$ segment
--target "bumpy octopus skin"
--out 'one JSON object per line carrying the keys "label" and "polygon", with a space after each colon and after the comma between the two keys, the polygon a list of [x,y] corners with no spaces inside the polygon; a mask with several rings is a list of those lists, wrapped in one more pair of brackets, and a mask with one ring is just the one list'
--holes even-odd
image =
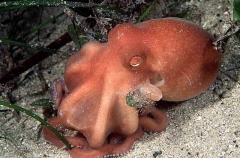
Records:
{"label": "bumpy octopus skin", "polygon": [[[208,88],[215,79],[217,75],[220,63],[220,54],[214,47],[212,43],[213,39],[208,33],[193,23],[175,18],[166,18],[143,22],[136,25],[128,24],[121,24],[117,26],[109,32],[109,39],[107,43],[91,42],[85,44],[81,50],[70,57],[67,62],[64,74],[64,79],[56,79],[52,97],[55,103],[54,107],[58,110],[57,117],[50,119],[48,122],[61,132],[66,132],[66,129],[78,131],[71,135],[65,137],[72,145],[74,148],[68,151],[72,158],[85,157],[100,157],[123,154],[130,150],[135,141],[142,137],[144,131],[148,131],[159,132],[165,130],[168,122],[165,114],[155,107],[150,106],[144,107],[144,112],[139,114],[138,109],[127,105],[126,100],[127,94],[132,91],[138,91],[144,96],[154,101],[162,99],[168,101],[182,101],[193,97],[201,93]],[[64,145],[53,133],[44,127],[43,132],[44,137],[60,148]]]}

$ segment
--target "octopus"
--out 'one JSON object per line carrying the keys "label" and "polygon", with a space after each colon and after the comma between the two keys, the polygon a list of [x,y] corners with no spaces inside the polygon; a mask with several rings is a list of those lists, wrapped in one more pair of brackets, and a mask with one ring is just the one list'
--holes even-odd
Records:
{"label": "octopus", "polygon": [[[118,25],[109,32],[107,43],[101,43],[94,41],[88,43],[83,46],[80,51],[72,55],[67,61],[64,73],[64,78],[59,78],[54,80],[54,86],[52,94],[52,99],[54,102],[54,108],[58,111],[57,116],[48,120],[51,125],[64,135],[67,140],[71,143],[72,149],[68,151],[72,158],[88,158],[107,157],[121,155],[129,151],[132,147],[134,143],[142,137],[145,131],[160,132],[166,130],[168,122],[167,116],[159,109],[154,106],[154,103],[160,100],[171,101],[175,102],[190,99],[204,92],[213,82],[217,75],[220,64],[220,54],[213,44],[214,39],[204,30],[192,22],[176,18],[164,18],[146,21],[135,25],[127,23]],[[44,127],[43,132],[43,136],[49,141],[59,148],[64,148],[64,145],[48,128]]]}

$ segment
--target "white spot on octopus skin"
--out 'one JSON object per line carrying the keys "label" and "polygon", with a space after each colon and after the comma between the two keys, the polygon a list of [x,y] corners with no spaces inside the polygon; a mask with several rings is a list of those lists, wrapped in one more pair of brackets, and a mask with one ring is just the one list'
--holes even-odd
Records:
{"label": "white spot on octopus skin", "polygon": [[62,110],[59,110],[58,113],[61,117],[63,114],[62,115]]}
{"label": "white spot on octopus skin", "polygon": [[185,73],[180,70],[179,70],[187,79],[189,83],[189,86],[192,86],[191,80],[190,79]]}
{"label": "white spot on octopus skin", "polygon": [[119,38],[125,34],[123,33],[120,34],[118,30],[118,34],[117,39],[121,39]]}

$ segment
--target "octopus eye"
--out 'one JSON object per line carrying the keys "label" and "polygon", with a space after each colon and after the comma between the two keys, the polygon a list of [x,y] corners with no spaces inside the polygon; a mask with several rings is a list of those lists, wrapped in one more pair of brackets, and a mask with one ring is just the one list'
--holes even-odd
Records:
{"label": "octopus eye", "polygon": [[133,56],[130,60],[130,65],[133,67],[137,67],[138,66],[143,62],[142,57],[138,56]]}

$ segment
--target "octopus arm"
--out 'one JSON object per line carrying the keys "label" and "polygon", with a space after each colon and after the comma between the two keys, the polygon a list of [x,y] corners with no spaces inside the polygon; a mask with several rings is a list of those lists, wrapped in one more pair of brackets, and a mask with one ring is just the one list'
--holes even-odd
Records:
{"label": "octopus arm", "polygon": [[152,109],[150,113],[152,117],[150,117],[146,115],[140,116],[139,119],[139,127],[140,125],[143,129],[143,130],[147,131],[158,132],[165,130],[167,126],[168,122],[167,116],[160,110],[156,108]]}

